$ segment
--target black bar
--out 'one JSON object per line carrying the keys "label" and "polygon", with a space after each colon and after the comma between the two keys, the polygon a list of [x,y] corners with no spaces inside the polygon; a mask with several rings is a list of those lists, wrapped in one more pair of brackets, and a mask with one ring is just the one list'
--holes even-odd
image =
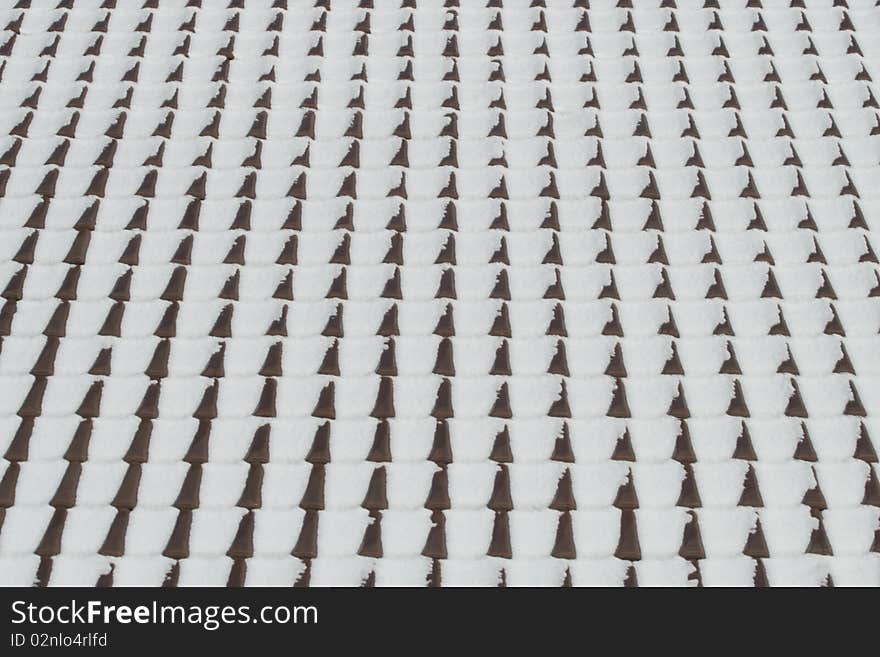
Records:
{"label": "black bar", "polygon": [[[304,647],[324,650],[334,647],[356,652],[356,657],[387,653],[393,647],[418,654],[446,643],[465,655],[476,637],[491,640],[494,651],[527,637],[547,642],[541,653],[595,654],[595,649],[625,651],[642,642],[683,647],[696,634],[714,633],[726,643],[760,632],[762,623],[779,621],[779,596],[784,596],[790,611],[798,608],[800,591],[726,591],[722,593],[577,589],[454,589],[438,590],[392,589],[193,588],[171,589],[139,588],[102,589],[80,588],[0,589],[0,655],[53,647],[119,654],[123,650],[171,648],[178,654],[191,649],[207,655],[206,650],[246,650],[260,654],[292,654]],[[846,613],[846,623],[870,628],[867,608],[860,615],[855,605],[829,605],[829,596],[813,592],[810,607],[828,629],[838,613]],[[167,612],[168,607],[185,608],[187,620],[181,623],[179,612]],[[91,622],[86,621],[90,603],[97,611]],[[159,622],[156,610],[166,607],[165,622]],[[77,608],[80,622],[66,622]],[[241,608],[245,606],[251,620],[244,623]],[[865,615],[863,626],[857,616]]]}

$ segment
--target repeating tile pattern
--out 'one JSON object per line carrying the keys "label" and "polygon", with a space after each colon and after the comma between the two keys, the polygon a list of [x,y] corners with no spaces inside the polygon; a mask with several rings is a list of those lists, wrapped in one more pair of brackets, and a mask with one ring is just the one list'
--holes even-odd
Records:
{"label": "repeating tile pattern", "polygon": [[4,585],[488,585],[880,585],[880,237],[880,10],[874,0],[167,0],[5,0],[0,15],[0,580]]}

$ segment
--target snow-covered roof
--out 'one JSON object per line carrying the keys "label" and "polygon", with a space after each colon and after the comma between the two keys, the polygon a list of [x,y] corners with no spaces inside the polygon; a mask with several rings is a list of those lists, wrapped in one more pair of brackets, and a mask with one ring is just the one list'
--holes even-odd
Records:
{"label": "snow-covered roof", "polygon": [[81,1],[4,0],[0,15],[0,580],[5,585],[847,585],[880,585],[880,237],[880,10],[874,0],[383,0]]}

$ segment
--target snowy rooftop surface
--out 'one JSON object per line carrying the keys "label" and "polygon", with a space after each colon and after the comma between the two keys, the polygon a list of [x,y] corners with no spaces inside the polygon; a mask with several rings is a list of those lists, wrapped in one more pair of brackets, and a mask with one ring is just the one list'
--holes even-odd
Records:
{"label": "snowy rooftop surface", "polygon": [[874,0],[231,0],[46,0],[3,0],[0,17],[0,583],[6,585],[508,585],[880,585],[880,10]]}

